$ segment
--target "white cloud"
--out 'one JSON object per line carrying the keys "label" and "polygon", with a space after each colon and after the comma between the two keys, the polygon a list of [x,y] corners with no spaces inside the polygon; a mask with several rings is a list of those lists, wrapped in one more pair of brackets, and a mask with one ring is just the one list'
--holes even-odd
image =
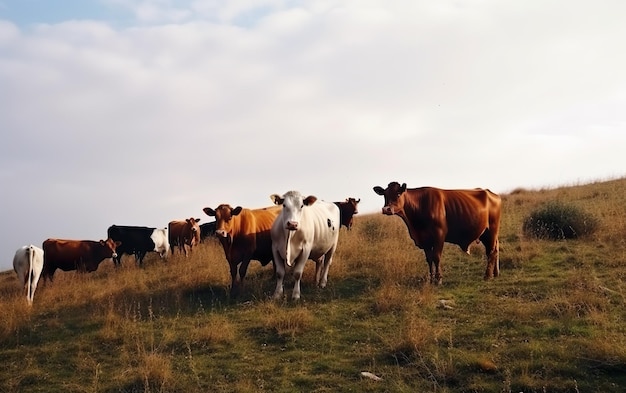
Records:
{"label": "white cloud", "polygon": [[625,145],[626,54],[620,49],[626,36],[626,27],[621,20],[626,2],[578,2],[506,3],[495,1],[164,1],[110,1],[134,14],[137,22],[121,28],[114,21],[78,20],[22,28],[8,21],[0,21],[0,129],[5,130],[0,151],[0,177],[3,201],[13,208],[0,210],[2,222],[33,221],[37,226],[24,226],[1,237],[0,252],[10,255],[24,243],[38,243],[51,236],[101,237],[110,223],[162,226],[172,219],[203,214],[200,208],[221,203],[254,207],[269,205],[269,195],[293,189],[331,201],[360,196],[362,212],[378,211],[383,203],[371,188],[396,180],[412,186],[487,187],[499,191],[622,175],[626,164],[621,148]]}

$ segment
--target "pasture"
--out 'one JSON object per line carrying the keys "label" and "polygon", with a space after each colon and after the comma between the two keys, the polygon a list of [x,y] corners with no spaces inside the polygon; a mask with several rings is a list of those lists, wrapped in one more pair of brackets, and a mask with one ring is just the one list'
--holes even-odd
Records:
{"label": "pasture", "polygon": [[[153,252],[146,257],[143,268],[136,267],[132,257],[125,256],[118,270],[107,260],[92,274],[57,272],[53,285],[40,284],[30,309],[13,271],[0,273],[0,392],[482,392],[617,392],[626,390],[626,179],[541,190],[516,190],[503,196],[500,242],[501,277],[484,282],[485,257],[482,245],[473,246],[470,257],[455,246],[446,244],[442,258],[444,285],[426,285],[427,267],[422,251],[414,246],[401,219],[380,214],[356,215],[352,232],[342,228],[327,288],[314,288],[314,263],[309,260],[303,277],[301,302],[289,300],[293,281],[287,274],[285,301],[270,301],[275,285],[271,264],[262,269],[257,261],[251,262],[241,298],[229,298],[230,276],[222,248],[214,238],[202,244],[187,258],[178,254],[164,262]],[[599,219],[599,230],[587,239],[556,241],[527,239],[521,234],[524,218],[542,204],[556,200],[577,206]],[[383,379],[377,381],[361,374],[367,371]]]}

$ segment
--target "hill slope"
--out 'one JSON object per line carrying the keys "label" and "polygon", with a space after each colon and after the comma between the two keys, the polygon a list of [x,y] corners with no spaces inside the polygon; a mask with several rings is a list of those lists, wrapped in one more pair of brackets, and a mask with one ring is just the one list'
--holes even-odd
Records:
{"label": "hill slope", "polygon": [[[485,264],[483,246],[475,246],[470,257],[448,244],[443,253],[444,285],[438,288],[425,284],[426,266],[422,252],[414,247],[400,218],[377,215],[356,216],[353,231],[342,230],[337,256],[330,271],[328,288],[320,290],[313,287],[313,263],[309,263],[304,279],[301,303],[268,301],[275,285],[271,267],[252,262],[242,299],[228,299],[229,272],[221,247],[214,241],[201,245],[190,258],[173,257],[165,263],[154,256],[146,258],[144,268],[137,268],[129,257],[117,271],[107,261],[93,274],[58,273],[53,285],[39,286],[32,309],[28,307],[13,272],[0,273],[0,364],[0,391],[15,392],[284,392],[293,391],[338,392],[403,392],[426,391],[449,392],[602,392],[626,390],[626,285],[626,178],[618,180],[536,191],[517,190],[504,197],[501,240],[501,277],[487,282],[482,280]],[[521,229],[524,218],[543,203],[556,200],[577,206],[599,219],[601,229],[589,239],[551,242],[523,238]],[[360,375],[364,370],[383,378],[379,381]]]}

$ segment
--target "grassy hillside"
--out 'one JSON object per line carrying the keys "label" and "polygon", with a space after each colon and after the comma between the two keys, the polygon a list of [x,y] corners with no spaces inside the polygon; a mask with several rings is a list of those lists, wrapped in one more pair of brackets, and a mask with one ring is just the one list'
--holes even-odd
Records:
{"label": "grassy hillside", "polygon": [[[243,298],[234,301],[228,298],[229,273],[222,250],[215,241],[201,245],[188,260],[177,256],[164,263],[153,255],[145,260],[145,268],[137,268],[131,258],[123,260],[123,267],[115,271],[112,262],[104,262],[97,272],[86,275],[58,272],[53,285],[39,286],[32,309],[28,307],[13,272],[0,273],[0,391],[5,392],[424,392],[616,392],[626,390],[626,179],[537,191],[516,190],[504,197],[501,240],[501,277],[488,282],[482,281],[485,265],[484,248],[477,244],[469,257],[456,246],[446,245],[443,256],[444,285],[436,288],[424,283],[427,268],[422,252],[414,247],[400,218],[377,215],[357,215],[353,231],[342,230],[338,252],[330,272],[328,288],[320,290],[313,287],[313,263],[309,262],[303,281],[303,299],[298,303],[269,301],[275,285],[271,267],[252,262]],[[555,200],[574,205],[599,219],[599,230],[589,238],[556,242],[528,239],[522,235],[523,219],[541,204]],[[378,381],[360,375],[364,370],[383,378]],[[285,284],[288,297],[293,283]]]}

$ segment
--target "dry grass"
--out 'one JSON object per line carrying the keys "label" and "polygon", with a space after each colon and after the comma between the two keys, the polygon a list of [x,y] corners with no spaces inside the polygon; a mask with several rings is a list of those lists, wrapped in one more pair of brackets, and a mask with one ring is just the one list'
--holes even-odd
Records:
{"label": "dry grass", "polygon": [[[353,231],[342,230],[327,289],[315,288],[313,262],[307,264],[302,283],[303,299],[299,302],[270,300],[275,284],[272,267],[251,262],[242,298],[229,299],[230,272],[221,247],[216,241],[200,245],[188,259],[178,255],[162,262],[156,255],[147,256],[141,269],[128,257],[118,270],[108,261],[92,274],[57,272],[54,283],[38,287],[33,307],[28,307],[13,272],[0,273],[0,360],[6,369],[0,372],[0,391],[91,392],[158,392],[207,391],[226,392],[331,391],[544,392],[607,392],[626,385],[626,295],[626,179],[545,190],[516,190],[504,196],[501,242],[501,277],[485,283],[482,278],[486,262],[482,245],[474,247],[470,257],[448,244],[443,253],[444,286],[437,287],[426,284],[427,267],[422,251],[414,246],[401,219],[378,214],[356,216]],[[599,229],[590,239],[553,242],[526,238],[521,231],[524,217],[540,205],[555,200],[575,205],[599,219]],[[364,380],[358,375],[366,369],[384,377],[383,381]],[[288,273],[286,287],[293,285]]]}

